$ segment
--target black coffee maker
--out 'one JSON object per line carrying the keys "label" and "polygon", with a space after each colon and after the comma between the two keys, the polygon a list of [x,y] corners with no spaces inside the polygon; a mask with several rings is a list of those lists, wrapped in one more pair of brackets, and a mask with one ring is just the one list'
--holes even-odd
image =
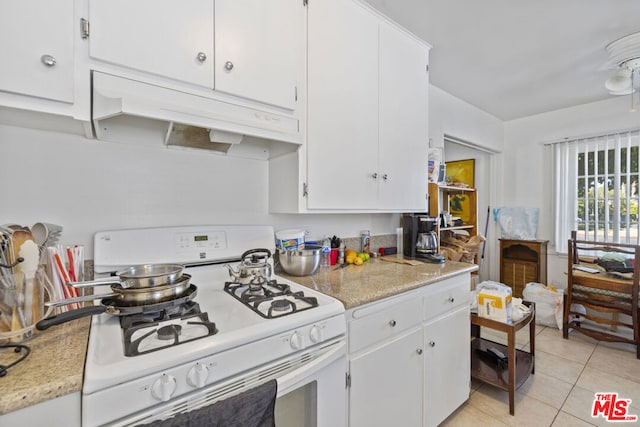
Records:
{"label": "black coffee maker", "polygon": [[438,238],[436,234],[436,229],[438,218],[430,217],[424,214],[413,214],[403,217],[403,253],[405,257],[412,258],[431,263],[445,263],[445,258],[438,254]]}

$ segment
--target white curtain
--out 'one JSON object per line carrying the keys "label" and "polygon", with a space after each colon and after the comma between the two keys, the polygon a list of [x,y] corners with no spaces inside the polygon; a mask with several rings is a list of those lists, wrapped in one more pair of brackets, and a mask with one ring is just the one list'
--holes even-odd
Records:
{"label": "white curtain", "polygon": [[576,229],[577,225],[577,183],[578,141],[572,141],[565,143],[558,143],[553,145],[554,176],[554,240],[556,251],[562,253],[567,253],[568,249],[568,241],[571,231]]}
{"label": "white curtain", "polygon": [[[631,150],[640,145],[640,131],[634,130],[556,143],[552,145],[554,169],[554,241],[557,252],[566,254],[571,231],[578,230],[578,190],[579,180],[582,187],[581,201],[584,211],[579,236],[586,240],[607,241],[638,244],[640,240],[640,229],[638,223],[638,207],[640,199],[637,187],[640,161],[640,150]],[[584,162],[579,170],[578,155],[584,153]],[[621,206],[626,206],[625,210],[621,212]]]}

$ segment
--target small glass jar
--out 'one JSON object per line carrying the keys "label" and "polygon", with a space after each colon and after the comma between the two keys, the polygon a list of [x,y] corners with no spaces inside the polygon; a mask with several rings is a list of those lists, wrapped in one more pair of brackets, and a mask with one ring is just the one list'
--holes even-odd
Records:
{"label": "small glass jar", "polygon": [[369,253],[370,251],[370,231],[368,230],[363,230],[361,233],[361,252],[365,253]]}
{"label": "small glass jar", "polygon": [[320,265],[320,267],[330,267],[330,259],[331,247],[330,240],[331,239],[327,238],[323,240],[321,256]]}

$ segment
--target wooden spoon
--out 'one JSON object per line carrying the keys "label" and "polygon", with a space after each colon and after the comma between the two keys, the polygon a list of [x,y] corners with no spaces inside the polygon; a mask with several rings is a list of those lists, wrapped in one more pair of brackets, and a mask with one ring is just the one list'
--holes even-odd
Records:
{"label": "wooden spoon", "polygon": [[[39,259],[39,246],[32,240],[25,240],[19,250],[19,256],[25,260],[17,266],[25,276],[24,303],[24,314],[27,325],[33,325],[38,319],[34,319],[34,316],[38,311],[37,307],[39,307],[38,300],[39,300],[37,290],[34,285],[36,272],[38,267]],[[35,312],[33,307],[36,307]]]}
{"label": "wooden spoon", "polygon": [[[13,268],[16,280],[16,284],[13,315],[12,316],[12,331],[16,331],[22,329],[31,324],[25,317],[23,306],[24,302],[23,286],[25,277],[22,268],[24,261]],[[11,236],[11,245],[9,253],[10,263],[14,263],[19,256],[20,249],[25,242],[29,240],[33,242],[33,237],[29,229],[14,229]],[[17,337],[11,340],[20,342],[25,337]]]}

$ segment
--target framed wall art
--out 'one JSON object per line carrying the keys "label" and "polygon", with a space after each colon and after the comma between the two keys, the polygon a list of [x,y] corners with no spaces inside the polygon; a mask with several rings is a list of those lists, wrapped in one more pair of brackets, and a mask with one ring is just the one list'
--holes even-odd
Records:
{"label": "framed wall art", "polygon": [[[446,185],[464,188],[474,188],[475,164],[475,159],[446,162]],[[460,218],[465,223],[470,223],[473,219],[473,210],[471,204],[472,203],[470,194],[464,193],[449,194],[449,210],[452,215]]]}
{"label": "framed wall art", "polygon": [[448,185],[460,186],[463,187],[465,186],[473,188],[474,187],[475,167],[475,159],[467,159],[469,160],[450,161],[446,163],[446,180]]}

